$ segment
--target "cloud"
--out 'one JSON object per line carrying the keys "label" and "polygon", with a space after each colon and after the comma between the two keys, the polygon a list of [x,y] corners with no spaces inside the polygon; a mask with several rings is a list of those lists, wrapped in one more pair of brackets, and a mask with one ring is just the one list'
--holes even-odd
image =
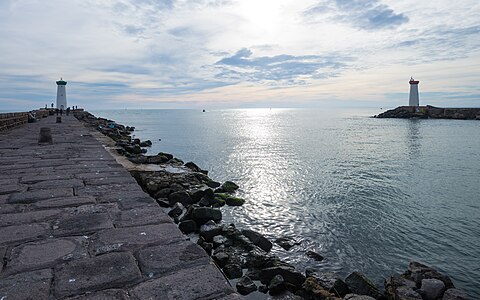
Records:
{"label": "cloud", "polygon": [[296,56],[284,54],[280,55],[270,56],[253,57],[253,52],[247,48],[242,48],[233,55],[224,58],[214,63],[222,71],[216,75],[216,78],[232,81],[242,81],[242,80],[268,83],[274,85],[302,85],[307,83],[312,79],[327,78],[335,76],[343,69],[348,67],[346,62],[352,60],[351,58],[339,56],[340,55],[330,56],[308,55]]}
{"label": "cloud", "polygon": [[304,14],[308,19],[313,20],[327,16],[332,20],[350,24],[355,27],[366,30],[373,30],[393,28],[397,27],[409,21],[409,19],[404,13],[397,13],[392,9],[386,5],[382,4],[377,0],[337,0],[333,1],[323,1],[307,9]]}

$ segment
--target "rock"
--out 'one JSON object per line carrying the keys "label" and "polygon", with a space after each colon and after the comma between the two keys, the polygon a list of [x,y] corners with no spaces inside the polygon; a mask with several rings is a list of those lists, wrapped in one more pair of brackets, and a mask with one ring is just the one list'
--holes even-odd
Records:
{"label": "rock", "polygon": [[257,290],[257,287],[250,277],[246,276],[244,276],[237,282],[236,287],[238,292],[243,295],[246,295],[252,292]]}
{"label": "rock", "polygon": [[421,287],[417,292],[423,296],[421,297],[425,299],[423,300],[436,300],[436,299],[441,297],[443,294],[445,290],[445,285],[441,280],[435,279],[423,279],[421,282]]}
{"label": "rock", "polygon": [[275,295],[279,294],[284,290],[285,282],[284,278],[280,275],[275,275],[271,280],[269,283],[268,288],[271,295]]}
{"label": "rock", "polygon": [[243,274],[242,269],[240,265],[235,263],[232,263],[225,265],[222,270],[228,279],[233,279],[242,277]]}
{"label": "rock", "polygon": [[222,251],[222,252],[215,253],[213,256],[214,259],[217,263],[220,268],[222,268],[228,263],[229,259],[229,255],[226,253]]}
{"label": "rock", "polygon": [[441,273],[437,271],[432,268],[418,262],[413,261],[409,263],[408,270],[405,275],[410,277],[411,280],[415,281],[418,286],[420,286],[422,279],[437,279],[442,281],[445,285],[445,289],[454,288],[453,282],[451,280],[448,276]]}
{"label": "rock", "polygon": [[186,205],[193,204],[194,202],[190,195],[185,191],[177,191],[179,192],[174,192],[169,195],[168,198],[171,205],[172,205],[177,202],[181,203],[186,206]]}
{"label": "rock", "polygon": [[375,300],[375,298],[365,295],[352,294],[348,294],[342,299],[345,300]]}
{"label": "rock", "polygon": [[311,273],[310,276],[316,279],[319,285],[329,292],[334,293],[338,296],[342,297],[349,293],[350,291],[347,284],[336,274],[332,272],[326,272],[322,273]]}
{"label": "rock", "polygon": [[173,206],[172,208],[168,213],[169,216],[173,218],[178,216],[181,215],[184,209],[184,207],[182,203],[178,202],[176,202]]}
{"label": "rock", "polygon": [[290,249],[294,246],[296,245],[300,245],[301,243],[302,242],[298,242],[290,238],[283,237],[276,239],[274,242],[284,249],[288,251]]}
{"label": "rock", "polygon": [[195,203],[196,203],[200,201],[204,198],[208,200],[208,204],[203,206],[207,206],[210,205],[210,201],[209,200],[214,198],[213,190],[210,188],[197,188],[199,189],[191,190],[190,189],[189,193],[194,202]]}
{"label": "rock", "polygon": [[306,255],[311,258],[317,261],[321,261],[325,258],[323,256],[313,251],[307,251]]}
{"label": "rock", "polygon": [[180,166],[184,164],[184,163],[181,159],[177,158],[173,158],[168,161],[166,162],[169,164]]}
{"label": "rock", "polygon": [[134,139],[133,139],[132,143],[136,145],[140,144],[140,139],[136,138]]}
{"label": "rock", "polygon": [[199,231],[200,236],[204,238],[207,241],[212,241],[214,236],[218,235],[222,233],[222,226],[215,224],[215,222],[211,221],[210,221],[199,227],[201,228],[200,229],[200,233]]}
{"label": "rock", "polygon": [[170,205],[170,204],[167,198],[160,198],[155,201],[159,204],[159,206],[166,208],[171,206]]}
{"label": "rock", "polygon": [[160,155],[155,155],[157,156],[151,156],[147,158],[147,163],[152,164],[161,164],[167,162],[168,160],[169,159],[164,156]]}
{"label": "rock", "polygon": [[228,193],[232,193],[236,191],[239,187],[238,185],[231,181],[227,181],[225,182],[224,182],[222,186],[221,186],[224,191]]}
{"label": "rock", "polygon": [[261,285],[258,287],[258,291],[262,293],[267,293],[268,291],[268,287],[265,285]]}
{"label": "rock", "polygon": [[143,164],[147,163],[147,159],[148,160],[146,156],[142,155],[135,155],[137,156],[133,156],[128,158],[132,163],[139,164]]}
{"label": "rock", "polygon": [[186,162],[184,166],[190,169],[195,172],[200,172],[201,170],[202,169],[198,167],[195,163],[191,162]]}
{"label": "rock", "polygon": [[198,229],[198,227],[195,221],[193,220],[186,220],[179,223],[179,228],[182,232],[186,234],[197,231]]}
{"label": "rock", "polygon": [[173,159],[173,155],[168,153],[159,152],[157,155],[158,156],[163,156],[167,158],[167,161]]}
{"label": "rock", "polygon": [[139,146],[142,147],[150,147],[152,146],[152,142],[149,140],[145,140],[147,141],[143,141],[139,143]]}
{"label": "rock", "polygon": [[353,272],[345,279],[345,283],[347,284],[349,288],[354,294],[365,295],[372,296],[370,297],[376,298],[381,295],[378,289],[374,283],[363,274],[359,272]]}
{"label": "rock", "polygon": [[218,222],[222,220],[222,214],[220,210],[218,209],[206,207],[194,207],[192,215],[192,219],[196,221],[198,225],[199,224],[205,224],[207,221],[212,220],[215,222]]}
{"label": "rock", "polygon": [[200,237],[197,242],[198,245],[204,249],[209,256],[212,254],[213,248],[213,243],[206,242],[202,237]]}
{"label": "rock", "polygon": [[212,238],[214,248],[216,248],[228,242],[228,239],[225,237],[221,235],[217,235]]}
{"label": "rock", "polygon": [[335,295],[327,290],[322,286],[319,283],[314,277],[308,277],[303,284],[302,287],[305,291],[305,293],[309,296],[308,299],[331,299],[335,298]]}
{"label": "rock", "polygon": [[172,193],[172,189],[168,188],[161,188],[156,194],[155,192],[154,198],[157,199],[164,198],[168,198],[171,193]]}
{"label": "rock", "polygon": [[442,299],[445,300],[465,300],[469,299],[467,295],[464,292],[454,288],[453,288],[446,290],[444,294]]}
{"label": "rock", "polygon": [[128,145],[123,148],[129,153],[134,154],[141,154],[142,152],[142,150],[140,146],[138,145]]}
{"label": "rock", "polygon": [[232,196],[225,199],[225,203],[230,206],[240,206],[244,204],[245,202],[245,200],[241,198],[237,197],[234,197]]}
{"label": "rock", "polygon": [[413,290],[416,289],[416,283],[401,276],[391,276],[385,280],[384,287],[385,285],[385,294],[388,299],[405,300],[422,299],[420,294],[417,293]]}
{"label": "rock", "polygon": [[280,266],[276,267],[272,267],[261,270],[260,275],[260,281],[265,284],[270,282],[274,276],[279,275],[283,277],[285,281],[293,285],[298,288],[301,288],[303,283],[306,279],[304,275],[296,271],[292,268],[284,266]]}
{"label": "rock", "polygon": [[208,181],[204,183],[211,188],[216,188],[220,186],[221,184],[218,182],[211,180]]}
{"label": "rock", "polygon": [[266,238],[259,233],[256,232],[252,230],[246,229],[244,229],[240,232],[244,235],[254,244],[259,247],[266,252],[269,252],[273,246],[271,242]]}

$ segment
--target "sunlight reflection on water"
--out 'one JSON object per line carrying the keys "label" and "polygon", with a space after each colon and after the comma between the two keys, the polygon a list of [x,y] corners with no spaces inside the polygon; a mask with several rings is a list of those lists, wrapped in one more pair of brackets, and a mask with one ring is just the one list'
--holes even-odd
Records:
{"label": "sunlight reflection on water", "polygon": [[[303,243],[288,251],[276,246],[273,251],[299,268],[314,267],[322,270],[337,271],[344,275],[354,270],[361,270],[381,284],[384,277],[405,270],[409,260],[419,260],[447,272],[460,287],[479,299],[480,274],[478,252],[480,248],[480,206],[477,198],[480,193],[480,141],[477,137],[480,127],[480,121],[375,119],[369,118],[370,112],[271,109],[248,109],[206,112],[166,110],[99,112],[98,115],[106,116],[137,128],[136,136],[154,141],[151,153],[162,151],[173,153],[186,161],[193,161],[210,172],[211,177],[217,180],[234,180],[241,186],[240,195],[248,200],[244,206],[224,209],[224,219],[241,227],[249,227],[262,233],[272,240],[281,237],[290,237]],[[326,257],[322,262],[314,262],[305,255],[306,250],[313,250]]]}

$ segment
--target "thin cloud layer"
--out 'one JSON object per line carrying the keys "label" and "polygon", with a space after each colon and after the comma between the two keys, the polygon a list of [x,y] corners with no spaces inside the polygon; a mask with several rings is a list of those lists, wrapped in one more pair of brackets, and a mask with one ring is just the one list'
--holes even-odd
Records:
{"label": "thin cloud layer", "polygon": [[410,0],[334,0],[261,0],[194,0],[117,0],[97,1],[93,0],[51,1],[6,0],[0,2],[0,110],[25,109],[44,106],[55,98],[56,82],[60,76],[68,81],[67,89],[70,101],[88,108],[139,107],[148,103],[148,107],[170,107],[190,105],[219,107],[274,106],[297,101],[304,104],[322,102],[333,104],[340,101],[354,104],[359,100],[371,99],[372,103],[383,102],[401,103],[407,98],[408,86],[405,82],[413,75],[421,80],[420,91],[441,101],[458,97],[475,105],[480,71],[480,3],[475,0],[465,0],[460,3],[442,0],[433,3]]}

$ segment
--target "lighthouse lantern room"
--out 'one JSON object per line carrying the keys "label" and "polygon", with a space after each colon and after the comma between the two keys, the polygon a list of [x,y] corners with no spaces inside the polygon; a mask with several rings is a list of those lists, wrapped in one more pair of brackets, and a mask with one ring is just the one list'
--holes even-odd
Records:
{"label": "lighthouse lantern room", "polygon": [[58,81],[56,81],[57,87],[57,93],[56,108],[61,109],[66,109],[67,107],[66,93],[66,89],[65,87],[67,83],[68,82],[64,81],[62,78]]}

